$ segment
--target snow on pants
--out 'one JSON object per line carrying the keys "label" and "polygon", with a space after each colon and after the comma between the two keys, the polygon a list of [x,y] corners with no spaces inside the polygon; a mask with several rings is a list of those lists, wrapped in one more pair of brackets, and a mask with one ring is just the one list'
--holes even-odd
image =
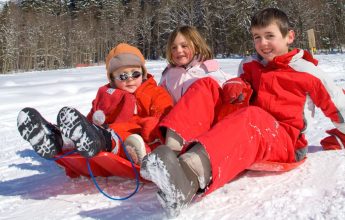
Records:
{"label": "snow on pants", "polygon": [[295,162],[294,146],[291,139],[286,131],[273,116],[259,107],[251,106],[240,109],[228,115],[216,123],[213,119],[216,113],[215,109],[219,101],[219,86],[210,79],[204,78],[195,82],[185,94],[173,109],[162,122],[161,126],[169,128],[175,131],[179,134],[186,140],[190,142],[199,142],[204,146],[209,156],[211,162],[212,176],[212,180],[207,189],[206,194],[221,187],[233,179],[240,173],[251,166],[253,163],[262,161],[285,162]]}

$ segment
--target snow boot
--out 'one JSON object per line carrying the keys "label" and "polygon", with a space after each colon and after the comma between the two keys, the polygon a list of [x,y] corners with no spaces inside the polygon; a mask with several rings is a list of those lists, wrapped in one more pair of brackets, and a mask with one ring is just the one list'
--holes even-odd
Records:
{"label": "snow boot", "polygon": [[127,137],[124,143],[124,146],[129,154],[134,163],[140,165],[142,162],[143,157],[146,155],[146,151],[145,144],[143,139],[140,135],[136,134],[132,134]]}
{"label": "snow boot", "polygon": [[75,109],[70,107],[63,107],[59,112],[57,118],[57,122],[60,129],[64,136],[72,140],[76,149],[78,153],[85,157],[89,158],[94,156],[103,150],[111,151],[111,135],[108,131],[89,122],[85,116]]}
{"label": "snow boot", "polygon": [[174,217],[180,214],[181,209],[187,206],[192,200],[199,188],[197,177],[195,175],[187,176],[176,155],[176,153],[167,146],[161,145],[149,154],[144,157],[142,163],[140,171],[141,175],[143,178],[153,182],[158,186],[159,190],[157,194],[158,198],[169,217]]}
{"label": "snow boot", "polygon": [[52,158],[56,155],[62,151],[63,143],[62,135],[58,128],[54,125],[45,120],[37,110],[33,108],[26,107],[19,112],[17,119],[17,124],[18,130],[23,139],[29,142],[37,154],[42,157],[46,159]]}
{"label": "snow boot", "polygon": [[212,174],[210,160],[208,154],[205,149],[200,143],[196,143],[196,144],[192,146],[189,150],[180,156],[179,157],[179,161],[187,176],[193,176],[193,175],[197,176],[200,190],[201,189],[205,189],[208,185],[212,178]]}
{"label": "snow boot", "polygon": [[183,146],[184,141],[183,138],[174,131],[168,128],[166,132],[166,137],[165,144],[170,147],[170,148],[176,152],[176,154],[179,154]]}

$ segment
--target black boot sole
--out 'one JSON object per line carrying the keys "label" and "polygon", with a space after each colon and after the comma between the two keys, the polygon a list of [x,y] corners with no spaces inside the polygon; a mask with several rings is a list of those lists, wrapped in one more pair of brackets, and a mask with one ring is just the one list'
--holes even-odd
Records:
{"label": "black boot sole", "polygon": [[57,122],[60,129],[64,136],[65,136],[72,140],[78,153],[85,157],[89,158],[94,156],[100,152],[103,147],[101,139],[99,132],[95,126],[87,120],[85,116],[75,109],[70,107],[63,107],[59,112],[57,118]]}
{"label": "black boot sole", "polygon": [[17,120],[17,124],[18,130],[23,139],[29,142],[32,146],[36,153],[40,156],[46,159],[52,158],[59,153],[60,153],[63,145],[61,134],[55,127],[44,119],[38,111],[32,108],[27,107],[23,109],[19,112]]}

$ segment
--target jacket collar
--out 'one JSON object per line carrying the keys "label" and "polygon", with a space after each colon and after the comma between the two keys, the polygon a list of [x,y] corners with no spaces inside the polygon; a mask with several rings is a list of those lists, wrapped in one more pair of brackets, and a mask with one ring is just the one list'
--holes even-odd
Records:
{"label": "jacket collar", "polygon": [[267,63],[266,68],[271,69],[281,68],[285,68],[291,63],[296,61],[300,59],[303,59],[312,63],[315,65],[319,64],[318,63],[318,61],[312,57],[312,55],[308,52],[304,50],[296,48],[285,54],[280,56],[275,57],[273,60]]}
{"label": "jacket collar", "polygon": [[140,92],[141,94],[143,90],[144,91],[147,86],[152,86],[152,85],[156,86],[157,85],[155,79],[154,81],[154,77],[150,74],[148,72],[147,77],[147,79],[142,82],[142,83],[133,94],[136,95],[140,94]]}
{"label": "jacket collar", "polygon": [[187,64],[182,66],[178,66],[170,64],[168,64],[167,68],[163,71],[163,75],[166,69],[174,68],[178,67],[176,68],[182,68],[186,70],[188,70],[193,67],[200,64],[200,55],[195,55],[191,62]]}

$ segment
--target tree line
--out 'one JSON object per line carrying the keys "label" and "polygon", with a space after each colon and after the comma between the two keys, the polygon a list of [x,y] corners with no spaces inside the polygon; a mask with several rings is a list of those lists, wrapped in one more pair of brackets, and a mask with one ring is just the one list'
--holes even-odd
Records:
{"label": "tree line", "polygon": [[254,52],[249,29],[251,16],[258,10],[267,7],[275,7],[284,10],[290,18],[296,34],[295,47],[308,49],[307,29],[315,29],[316,47],[328,50],[333,49],[341,49],[345,44],[345,0],[292,0],[288,1],[283,0],[142,0],[12,0],[2,4],[0,15],[0,73],[6,73],[15,71],[42,70],[73,67],[78,64],[86,64],[103,63],[108,52],[113,46],[121,42],[127,42],[138,47],[147,59],[161,59],[165,57],[165,47],[168,36],[178,25],[195,25],[205,38],[215,54],[221,57],[230,57],[235,54],[246,54]]}

